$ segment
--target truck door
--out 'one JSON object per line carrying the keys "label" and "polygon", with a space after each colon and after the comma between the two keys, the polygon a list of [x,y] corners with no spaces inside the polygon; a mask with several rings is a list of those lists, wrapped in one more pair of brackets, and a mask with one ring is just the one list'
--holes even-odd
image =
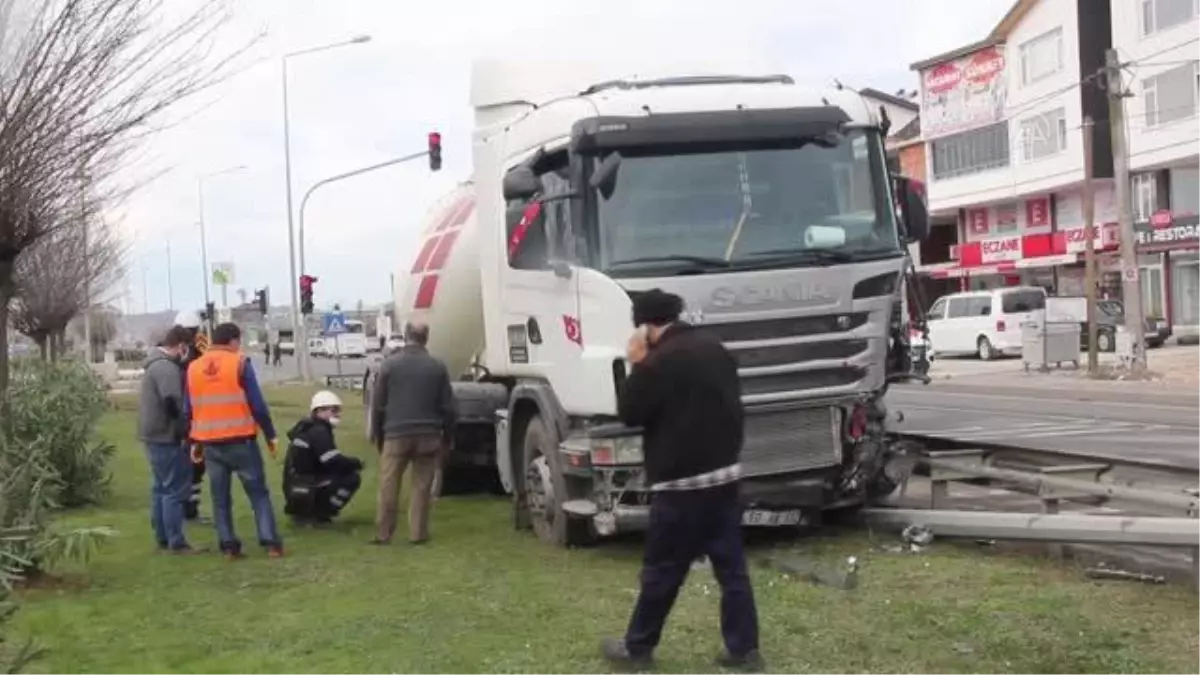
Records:
{"label": "truck door", "polygon": [[506,203],[507,268],[504,274],[504,311],[508,337],[508,359],[514,371],[526,370],[535,375],[553,376],[578,355],[581,338],[577,317],[576,282],[565,261],[557,257],[556,234],[566,230],[568,199],[554,199],[569,190],[567,151],[563,149],[546,153],[533,169],[543,185],[540,195],[526,200],[513,200]]}

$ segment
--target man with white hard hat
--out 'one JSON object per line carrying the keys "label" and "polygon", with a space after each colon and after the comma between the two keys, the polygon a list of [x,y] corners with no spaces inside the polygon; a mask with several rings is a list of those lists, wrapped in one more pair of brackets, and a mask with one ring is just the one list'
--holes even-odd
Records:
{"label": "man with white hard hat", "polygon": [[299,524],[326,525],[344,508],[361,485],[360,473],[363,467],[361,460],[343,454],[337,447],[333,430],[341,422],[342,400],[332,391],[319,391],[312,397],[309,415],[299,421],[287,434],[289,444],[285,459],[283,481],[286,513]]}
{"label": "man with white hard hat", "polygon": [[[193,310],[181,310],[175,317],[174,324],[187,330],[191,337],[184,350],[180,362],[181,371],[185,380],[188,366],[194,361],[201,356],[208,346],[208,336],[200,330],[202,321],[199,313]],[[190,520],[199,520],[199,506],[203,488],[203,479],[205,475],[205,466],[202,453],[197,453],[193,458],[191,484],[189,498],[185,505],[185,519]]]}

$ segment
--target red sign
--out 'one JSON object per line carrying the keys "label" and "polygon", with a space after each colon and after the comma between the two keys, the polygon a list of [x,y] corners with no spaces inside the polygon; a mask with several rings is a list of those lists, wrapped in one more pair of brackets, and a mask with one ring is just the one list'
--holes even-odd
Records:
{"label": "red sign", "polygon": [[1015,236],[986,240],[981,243],[982,262],[985,264],[989,263],[1015,261],[1022,258],[1021,236]]}
{"label": "red sign", "polygon": [[581,346],[583,342],[580,323],[578,318],[568,315],[562,315],[565,335],[568,340]]}
{"label": "red sign", "polygon": [[1171,212],[1168,208],[1154,212],[1150,219],[1151,225],[1156,228],[1161,228],[1170,227],[1173,223],[1173,217]]}
{"label": "red sign", "polygon": [[980,51],[972,56],[966,67],[966,77],[972,84],[988,84],[1004,70],[1004,57],[994,46]]}
{"label": "red sign", "polygon": [[940,94],[952,90],[958,86],[962,78],[962,72],[954,62],[941,64],[932,69],[930,73],[926,76],[925,85],[928,92],[935,94]]}
{"label": "red sign", "polygon": [[984,208],[982,209],[971,209],[967,211],[967,217],[969,230],[972,235],[988,235],[990,227],[988,210]]}
{"label": "red sign", "polygon": [[1026,226],[1032,228],[1049,227],[1050,223],[1049,210],[1049,197],[1042,197],[1040,198],[1030,199],[1025,202],[1026,212]]}
{"label": "red sign", "polygon": [[[1096,225],[1093,229],[1093,238],[1095,250],[1101,250],[1115,247],[1119,242],[1118,228],[1110,225]],[[1065,238],[1065,248],[1067,253],[1076,253],[1086,251],[1087,241],[1086,226],[1061,230]]]}

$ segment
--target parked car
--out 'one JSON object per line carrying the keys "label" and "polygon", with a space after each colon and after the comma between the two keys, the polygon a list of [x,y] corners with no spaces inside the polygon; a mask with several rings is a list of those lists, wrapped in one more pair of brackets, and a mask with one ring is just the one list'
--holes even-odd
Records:
{"label": "parked car", "polygon": [[930,353],[935,357],[950,354],[975,354],[982,360],[990,360],[1003,355],[1017,355],[1021,353],[1022,340],[1021,325],[1029,321],[1043,319],[1047,294],[1041,287],[1007,287],[990,290],[962,292],[941,297],[931,307],[928,314]]}

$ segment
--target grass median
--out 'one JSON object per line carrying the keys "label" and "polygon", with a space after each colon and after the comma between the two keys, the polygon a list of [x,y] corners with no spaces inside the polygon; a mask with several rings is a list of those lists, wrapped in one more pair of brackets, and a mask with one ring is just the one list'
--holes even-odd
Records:
{"label": "grass median", "polygon": [[[115,526],[120,532],[85,569],[58,569],[58,577],[24,591],[15,632],[33,636],[47,652],[31,669],[49,672],[591,672],[607,670],[597,656],[597,642],[603,635],[620,634],[635,596],[639,554],[637,541],[613,542],[589,549],[559,550],[512,530],[508,502],[494,497],[445,498],[434,507],[432,541],[426,547],[365,545],[372,533],[376,454],[362,438],[361,406],[350,401],[338,445],[367,462],[364,487],[335,529],[297,531],[281,520],[289,556],[271,561],[255,548],[246,562],[227,563],[216,555],[177,559],[155,553],[148,523],[148,467],[134,436],[135,400],[121,397],[100,431],[118,446],[113,496],[104,507],[65,515],[72,524]],[[850,591],[810,585],[757,566],[752,570],[769,668],[781,672],[1197,672],[1197,597],[1194,589],[1090,582],[1067,566],[1045,560],[987,554],[943,543],[914,556],[872,552],[864,535],[852,533],[795,542],[795,548],[832,564],[850,554],[860,557],[860,586]],[[670,620],[658,658],[662,670],[708,673],[719,646],[717,587],[707,571],[692,574]],[[304,413],[309,392],[295,387],[268,391],[276,423],[285,429]],[[234,498],[240,536],[253,543],[250,509],[241,493]],[[189,528],[192,543],[216,548],[210,525]],[[268,465],[280,519],[280,461]],[[768,553],[763,547],[751,547],[754,558]]]}

